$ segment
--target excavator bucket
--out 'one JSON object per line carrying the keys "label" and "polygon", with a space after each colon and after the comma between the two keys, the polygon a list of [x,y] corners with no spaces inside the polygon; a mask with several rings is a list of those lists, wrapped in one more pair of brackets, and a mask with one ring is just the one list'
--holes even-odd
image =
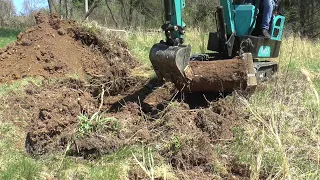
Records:
{"label": "excavator bucket", "polygon": [[163,80],[172,82],[177,85],[187,83],[187,80],[184,73],[185,69],[188,65],[191,51],[191,46],[169,46],[163,43],[159,43],[152,46],[149,56],[149,57],[152,64],[154,70],[159,79],[163,79]]}
{"label": "excavator bucket", "polygon": [[174,83],[177,88],[182,91],[187,92],[231,92],[235,90],[254,90],[257,85],[257,81],[254,68],[252,55],[248,53],[243,54],[243,56],[230,59],[217,59],[217,57],[212,58],[208,61],[190,60],[191,46],[170,46],[160,43],[154,45],[151,49],[149,56],[154,69],[158,77],[159,78]]}

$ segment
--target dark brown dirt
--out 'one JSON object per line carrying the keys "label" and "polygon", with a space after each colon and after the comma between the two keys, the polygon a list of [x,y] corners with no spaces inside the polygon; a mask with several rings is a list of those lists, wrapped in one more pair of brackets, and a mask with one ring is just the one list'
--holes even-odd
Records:
{"label": "dark brown dirt", "polygon": [[[24,109],[28,109],[30,119],[27,136],[26,143],[27,152],[34,154],[43,154],[51,151],[62,150],[66,147],[66,145],[71,138],[73,132],[76,126],[78,113],[91,113],[95,111],[98,102],[93,99],[92,95],[87,92],[81,91],[81,89],[74,89],[62,84],[58,84],[56,85],[48,85],[46,88],[37,90],[32,87],[28,87],[26,90],[27,95],[16,101],[18,105]],[[58,135],[63,137],[57,139]]]}
{"label": "dark brown dirt", "polygon": [[[162,85],[157,81],[131,77],[130,70],[139,65],[129,53],[126,43],[114,38],[106,40],[77,26],[74,22],[63,21],[54,16],[49,18],[39,13],[36,17],[37,26],[31,28],[24,33],[20,34],[17,41],[6,48],[0,56],[0,83],[11,81],[31,76],[39,76],[44,77],[40,87],[30,82],[23,93],[11,92],[5,98],[6,106],[2,108],[4,120],[11,121],[25,128],[26,136],[26,151],[33,155],[40,155],[50,153],[64,152],[69,144],[68,155],[83,157],[87,159],[98,158],[102,155],[110,154],[124,147],[143,144],[157,148],[158,156],[162,158],[176,170],[177,176],[181,179],[215,179],[212,173],[214,165],[213,159],[217,157],[214,146],[220,140],[231,139],[233,135],[231,128],[238,123],[239,116],[235,110],[232,98],[222,99],[212,103],[206,102],[206,105],[199,108],[191,103],[187,104],[182,94],[178,94],[173,85],[169,83]],[[111,118],[115,121],[93,124],[95,130],[91,133],[79,134],[79,115],[86,115],[90,118],[95,112],[104,112],[102,118]],[[77,79],[65,77],[71,74],[77,74],[81,77]],[[227,74],[224,79],[234,80],[234,76]],[[134,179],[140,179],[138,175],[134,172],[130,173]],[[199,101],[198,96],[190,97],[194,102]],[[27,122],[26,126],[21,122]]]}
{"label": "dark brown dirt", "polygon": [[[103,116],[108,118],[111,117],[116,119],[119,128],[113,128],[113,125],[107,124],[99,128],[93,133],[78,137],[77,130],[79,126],[78,121],[78,115],[83,114],[92,114],[97,111],[100,105],[100,100],[81,80],[67,79],[52,83],[44,81],[41,87],[30,84],[25,90],[25,95],[21,96],[14,93],[7,99],[11,108],[6,110],[4,114],[7,119],[12,119],[17,117],[24,118],[29,124],[26,128],[27,137],[26,140],[26,148],[29,153],[35,155],[65,151],[68,144],[71,145],[67,155],[84,157],[85,158],[97,158],[105,154],[110,154],[124,147],[139,144],[160,145],[158,150],[159,156],[165,158],[169,165],[182,172],[188,172],[189,175],[199,173],[209,178],[214,165],[212,159],[216,157],[215,151],[212,147],[221,139],[229,139],[233,137],[231,129],[235,123],[231,113],[232,109],[232,100],[222,100],[204,109],[190,109],[189,105],[175,100],[170,103],[171,99],[165,98],[158,102],[163,103],[164,108],[155,115],[149,114],[149,111],[143,111],[139,104],[139,100],[128,102],[116,112],[108,112],[110,105],[108,104],[103,105],[101,111],[107,111]],[[183,179],[193,177],[180,172],[179,177]],[[12,109],[18,112],[26,112],[23,116],[19,113],[14,114]],[[159,96],[156,94],[154,99],[160,100]],[[157,108],[159,104],[151,106]],[[165,90],[168,86],[162,86]]]}
{"label": "dark brown dirt", "polygon": [[[232,134],[229,128],[230,128],[228,123],[229,123],[227,119],[216,113],[208,109],[203,109],[205,110],[200,110],[197,114],[197,116],[195,120],[196,126],[202,130],[204,132],[208,133],[212,139],[222,138],[225,139],[232,138]],[[223,133],[224,137],[220,137]]]}

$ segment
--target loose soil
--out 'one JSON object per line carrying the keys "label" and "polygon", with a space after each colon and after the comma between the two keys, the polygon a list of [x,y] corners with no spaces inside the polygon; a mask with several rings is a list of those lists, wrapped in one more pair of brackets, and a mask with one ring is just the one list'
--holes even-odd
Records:
{"label": "loose soil", "polygon": [[111,39],[104,42],[94,35],[87,32],[82,32],[81,28],[77,27],[73,21],[62,21],[54,16],[50,18],[43,14],[37,14],[36,19],[37,25],[18,35],[17,41],[11,44],[0,53],[0,83],[6,82],[31,76],[41,76],[47,78],[63,77],[66,75],[77,75],[82,77],[88,75],[110,82],[120,84],[117,77],[128,77],[129,69],[134,68],[138,63],[132,57],[127,49],[127,45],[123,42],[117,39]]}
{"label": "loose soil", "polygon": [[[234,103],[232,98],[221,99],[213,103],[207,101],[205,96],[192,96],[178,92],[171,83],[163,84],[156,79],[149,80],[133,76],[130,70],[134,68],[139,68],[139,64],[131,55],[128,49],[127,44],[116,38],[103,38],[71,21],[62,21],[55,16],[49,17],[43,14],[36,14],[37,25],[20,34],[17,41],[11,44],[0,53],[0,83],[10,83],[26,77],[44,77],[40,86],[30,82],[23,92],[11,92],[4,97],[6,105],[3,109],[3,120],[10,121],[24,127],[26,135],[26,151],[33,155],[40,155],[65,151],[68,145],[71,145],[67,155],[93,159],[98,158],[102,155],[110,154],[127,146],[146,144],[152,147],[157,147],[157,156],[163,159],[174,168],[178,177],[182,179],[204,179],[213,178],[214,159],[218,158],[213,147],[221,140],[233,139],[232,127],[239,122],[240,117],[234,109]],[[91,122],[91,131],[80,133],[79,116],[84,115],[90,117],[96,112],[100,112],[103,122]],[[145,175],[134,171],[130,171],[130,179],[143,179]],[[205,106],[189,103],[206,100]],[[231,178],[233,172],[230,166],[230,176],[226,174],[226,178]],[[76,73],[77,78],[69,78]],[[23,124],[21,120],[26,121],[27,125]]]}

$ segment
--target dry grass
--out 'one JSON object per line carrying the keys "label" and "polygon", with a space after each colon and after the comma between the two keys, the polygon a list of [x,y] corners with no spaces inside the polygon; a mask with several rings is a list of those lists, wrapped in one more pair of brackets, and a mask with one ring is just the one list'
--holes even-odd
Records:
{"label": "dry grass", "polygon": [[320,67],[319,52],[319,44],[298,38],[291,37],[284,40],[281,51],[281,55],[277,60],[280,64],[280,71],[274,81],[266,84],[264,88],[253,95],[249,100],[239,96],[239,111],[248,112],[250,117],[241,129],[243,133],[239,142],[234,142],[230,152],[237,161],[250,167],[251,175],[251,179],[258,179],[262,176],[272,179],[315,179],[320,176],[319,166],[320,160],[320,141],[319,134],[320,112],[318,88],[316,82],[319,80],[316,75]]}

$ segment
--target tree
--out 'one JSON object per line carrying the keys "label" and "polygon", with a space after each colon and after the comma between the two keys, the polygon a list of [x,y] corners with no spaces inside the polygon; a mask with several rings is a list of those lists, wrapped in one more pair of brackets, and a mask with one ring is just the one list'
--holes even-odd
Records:
{"label": "tree", "polygon": [[282,8],[287,20],[286,24],[292,27],[294,32],[299,32],[303,36],[310,37],[315,38],[313,37],[318,37],[320,32],[320,21],[318,20],[320,17],[320,1],[318,0],[283,0],[282,4],[283,8]]}
{"label": "tree", "polygon": [[0,27],[2,27],[7,26],[10,22],[11,18],[14,16],[15,10],[13,3],[11,0],[0,0]]}

